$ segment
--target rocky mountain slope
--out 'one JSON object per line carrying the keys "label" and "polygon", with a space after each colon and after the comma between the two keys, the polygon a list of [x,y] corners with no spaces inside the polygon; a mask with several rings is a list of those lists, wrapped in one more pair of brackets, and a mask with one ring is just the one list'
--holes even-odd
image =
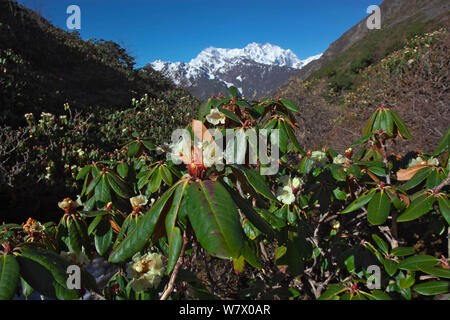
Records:
{"label": "rocky mountain slope", "polygon": [[427,24],[448,23],[448,12],[450,9],[450,2],[447,0],[386,0],[380,5],[382,30],[371,30],[367,28],[367,18],[365,18],[353,27],[344,33],[340,38],[333,42],[320,58],[314,61],[303,68],[296,74],[296,78],[304,80],[316,74],[323,75],[330,72],[331,68],[348,66],[355,60],[365,53],[365,49],[368,49],[374,53],[375,58],[381,58],[392,52],[392,49],[397,48],[400,42],[407,37],[426,29]]}
{"label": "rocky mountain slope", "polygon": [[225,92],[229,86],[235,86],[246,97],[258,97],[275,87],[279,86],[300,69],[321,56],[321,55],[314,56],[305,60],[301,60],[290,50],[285,50],[273,44],[264,44],[252,43],[241,49],[227,49],[210,47],[204,50],[195,58],[188,63],[178,62],[165,62],[160,60],[150,63],[151,67],[169,77],[177,85],[188,90],[197,97],[205,99],[210,97],[212,93]]}

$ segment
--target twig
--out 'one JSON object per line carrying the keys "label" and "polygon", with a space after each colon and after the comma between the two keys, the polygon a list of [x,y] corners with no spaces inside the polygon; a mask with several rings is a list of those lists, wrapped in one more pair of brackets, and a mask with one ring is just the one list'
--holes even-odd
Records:
{"label": "twig", "polygon": [[172,292],[174,288],[174,285],[176,278],[183,263],[184,255],[187,243],[188,243],[188,239],[186,235],[186,231],[184,231],[183,238],[183,242],[179,258],[178,259],[173,271],[169,282],[167,286],[160,299],[161,300],[166,300]]}

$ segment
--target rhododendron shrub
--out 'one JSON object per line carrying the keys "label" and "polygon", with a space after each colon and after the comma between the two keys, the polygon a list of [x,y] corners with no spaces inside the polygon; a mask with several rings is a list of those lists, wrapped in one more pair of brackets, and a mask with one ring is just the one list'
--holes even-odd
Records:
{"label": "rhododendron shrub", "polygon": [[[422,153],[409,161],[390,153],[389,148],[397,139],[414,139],[402,119],[391,109],[381,106],[369,119],[360,139],[340,154],[329,147],[319,150],[304,149],[296,140],[296,115],[302,109],[281,97],[250,101],[239,96],[237,90],[231,87],[229,97],[213,97],[200,107],[196,118],[172,135],[173,141],[157,144],[139,134],[123,146],[124,160],[95,161],[81,168],[75,177],[80,184],[79,199],[54,199],[61,210],[61,219],[58,224],[29,219],[25,225],[5,224],[0,227],[0,242],[3,247],[0,266],[0,298],[11,299],[17,291],[27,295],[34,290],[49,298],[76,299],[88,290],[98,299],[191,299],[214,298],[220,294],[192,270],[200,251],[203,264],[210,260],[231,264],[235,275],[248,283],[238,291],[239,298],[326,299],[415,299],[448,293],[450,273],[446,238],[450,222],[449,199],[448,131],[433,153]],[[95,255],[100,255],[119,268],[105,286],[99,288],[84,268]],[[82,287],[76,290],[66,287],[66,268],[75,262],[82,267]],[[381,278],[375,287],[371,271],[376,268]],[[276,163],[276,170],[269,175],[266,169]],[[145,155],[157,153],[157,161]],[[40,270],[47,281],[37,281],[41,274]]]}

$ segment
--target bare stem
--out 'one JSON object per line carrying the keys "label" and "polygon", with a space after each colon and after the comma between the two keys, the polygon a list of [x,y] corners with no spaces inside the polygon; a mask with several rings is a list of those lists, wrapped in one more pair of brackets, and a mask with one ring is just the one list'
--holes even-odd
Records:
{"label": "bare stem", "polygon": [[165,300],[169,297],[172,292],[173,291],[176,278],[183,263],[186,246],[188,242],[188,238],[186,235],[186,231],[184,231],[183,238],[183,242],[181,250],[180,255],[175,266],[170,278],[170,280],[167,286],[160,299],[161,300]]}

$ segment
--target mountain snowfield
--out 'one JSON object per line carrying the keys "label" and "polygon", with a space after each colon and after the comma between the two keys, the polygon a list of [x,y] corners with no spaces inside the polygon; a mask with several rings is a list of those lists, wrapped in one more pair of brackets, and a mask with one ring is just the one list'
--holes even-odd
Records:
{"label": "mountain snowfield", "polygon": [[241,94],[257,96],[269,90],[271,86],[280,85],[299,70],[309,63],[320,58],[320,54],[301,61],[290,49],[285,50],[276,45],[268,44],[251,43],[242,49],[229,49],[210,47],[203,50],[197,56],[188,63],[180,62],[166,62],[159,60],[149,63],[152,68],[163,73],[167,77],[171,78],[176,85],[184,88],[200,98],[206,98],[216,91],[222,91],[231,86],[238,88]]}

